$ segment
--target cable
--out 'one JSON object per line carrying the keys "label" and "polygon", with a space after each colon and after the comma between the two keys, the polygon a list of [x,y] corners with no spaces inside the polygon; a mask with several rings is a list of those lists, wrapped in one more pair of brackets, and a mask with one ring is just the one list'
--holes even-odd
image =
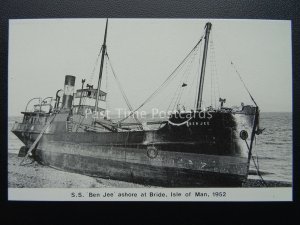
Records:
{"label": "cable", "polygon": [[203,35],[194,47],[186,56],[181,62],[173,71],[166,79],[162,84],[162,85],[155,90],[140,106],[133,111],[126,117],[123,119],[119,121],[119,123],[123,121],[129,117],[134,113],[141,108],[147,103],[169,82],[173,77],[173,76],[177,70],[186,60],[190,55],[196,48],[202,40],[203,39]]}
{"label": "cable", "polygon": [[268,187],[267,184],[260,173],[258,166],[257,166],[253,156],[252,154],[252,157],[251,157],[256,168],[258,176],[259,176],[262,181],[263,184],[267,187]]}
{"label": "cable", "polygon": [[191,65],[194,60],[195,56],[196,48],[194,52],[194,53],[190,58],[188,64],[187,62],[187,67],[185,69],[183,73],[183,75],[179,83],[179,84],[178,88],[180,89],[175,102],[174,101],[173,111],[174,109],[180,102],[184,91],[185,91],[185,87],[181,86],[184,84],[182,83],[188,83],[187,81],[191,73],[190,70],[191,72]]}
{"label": "cable", "polygon": [[108,100],[109,94],[107,98],[107,93],[109,89],[109,83],[107,64],[107,59],[105,62],[105,73],[106,77],[105,75],[106,79],[106,100],[105,98],[106,102],[105,100],[106,104],[106,109],[107,111],[110,107],[109,102],[109,98]]}
{"label": "cable", "polygon": [[[108,61],[112,71],[114,77],[120,90],[123,97],[130,111],[133,111],[133,109],[129,101],[129,100],[126,95],[119,80],[118,79],[114,70],[112,66],[111,61],[108,55],[107,50],[105,56],[107,57],[107,61]],[[142,124],[138,119],[134,113],[134,118],[136,121],[136,122],[140,124],[140,129],[143,129]]]}
{"label": "cable", "polygon": [[[181,82],[183,81],[181,80],[178,85],[174,93],[173,98],[172,98],[170,103],[166,111],[168,111],[170,108],[174,100],[177,99],[178,93],[179,95],[179,90],[182,84]],[[178,70],[178,74],[179,72],[179,71],[183,69],[183,66]],[[175,105],[175,101],[174,104],[172,111],[173,110],[174,110]]]}
{"label": "cable", "polygon": [[101,46],[101,47],[95,62],[94,65],[94,66],[88,81],[89,84],[92,83],[93,78],[95,73],[95,70],[99,60],[102,50],[103,46]]}
{"label": "cable", "polygon": [[[253,155],[251,153],[251,157],[252,159],[257,172],[257,174],[260,178],[263,184],[267,187],[267,184],[260,173],[259,168],[254,159]],[[249,152],[250,152],[250,148],[247,141],[245,139],[245,142]]]}
{"label": "cable", "polygon": [[[189,89],[187,95],[188,97],[190,96],[194,96],[192,95],[191,94],[191,93],[193,89],[193,84],[195,84],[196,76],[197,78],[197,73],[194,73],[194,76],[192,76],[192,79],[190,83],[191,85],[190,84]],[[187,98],[185,102],[184,101],[184,105],[187,105],[188,104],[188,100],[190,99]],[[197,56],[198,51],[196,51],[194,56],[194,60],[196,58],[197,60],[196,54]],[[193,102],[192,104],[189,108],[193,109]],[[193,67],[195,67],[195,63],[194,62]],[[193,68],[194,70],[196,69],[194,68]]]}
{"label": "cable", "polygon": [[233,66],[241,81],[249,95],[253,102],[254,102],[255,106],[257,106],[257,105],[255,101],[247,87],[242,78],[240,74],[232,61],[231,62],[232,67]]}
{"label": "cable", "polygon": [[217,102],[216,93],[216,87],[218,90],[219,99],[220,97],[220,93],[218,81],[216,60],[214,43],[213,40],[213,33],[211,33],[210,44],[210,53],[211,71],[211,104],[212,106],[214,101],[214,107],[217,108],[217,105],[216,100]]}
{"label": "cable", "polygon": [[224,45],[221,45],[226,55],[230,62],[230,63],[233,67],[244,87],[249,95],[251,99],[255,105],[257,108],[258,106],[256,102],[250,92],[243,80],[240,73],[238,71],[236,67],[233,62],[229,56],[227,52],[223,46]]}

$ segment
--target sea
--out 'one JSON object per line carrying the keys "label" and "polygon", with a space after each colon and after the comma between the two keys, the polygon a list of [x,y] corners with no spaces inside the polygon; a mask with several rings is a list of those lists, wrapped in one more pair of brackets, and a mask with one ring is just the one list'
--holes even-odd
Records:
{"label": "sea", "polygon": [[[262,112],[260,116],[260,127],[265,129],[261,135],[257,136],[253,148],[253,153],[254,159],[261,172],[263,179],[268,180],[285,181],[292,182],[292,170],[293,148],[292,141],[293,137],[292,124],[292,113],[288,112]],[[10,153],[17,154],[21,146],[24,144],[10,131],[16,121],[21,122],[22,117],[8,117],[8,152]],[[252,159],[251,161],[250,169],[252,172],[248,178],[259,179],[255,172],[256,168]]]}

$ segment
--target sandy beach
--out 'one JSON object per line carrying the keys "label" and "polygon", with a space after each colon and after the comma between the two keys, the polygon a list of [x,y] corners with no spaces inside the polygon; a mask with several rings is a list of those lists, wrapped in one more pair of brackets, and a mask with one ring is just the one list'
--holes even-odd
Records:
{"label": "sandy beach", "polygon": [[142,185],[125,182],[106,179],[96,178],[78,174],[62,171],[46,166],[44,166],[36,162],[30,163],[30,159],[26,159],[26,164],[21,166],[19,165],[23,158],[19,157],[15,154],[9,153],[8,156],[8,187],[15,188],[102,188],[117,187],[128,188],[151,187]]}
{"label": "sandy beach", "polygon": [[[36,162],[33,162],[29,159],[26,160],[26,164],[21,166],[19,165],[23,158],[18,157],[17,154],[8,153],[8,187],[13,188],[107,188],[111,187],[118,188],[148,188],[154,186],[148,186],[126,182],[107,179],[98,178],[62,171],[46,166],[40,164]],[[248,181],[243,184],[243,187],[266,187],[259,179],[248,179]],[[268,187],[290,187],[292,183],[280,181],[271,181],[266,181]]]}

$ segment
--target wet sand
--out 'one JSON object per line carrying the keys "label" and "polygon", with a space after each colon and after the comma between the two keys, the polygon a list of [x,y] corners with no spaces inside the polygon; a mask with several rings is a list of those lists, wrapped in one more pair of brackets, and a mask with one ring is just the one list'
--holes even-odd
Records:
{"label": "wet sand", "polygon": [[[19,165],[23,158],[18,157],[16,154],[8,153],[8,187],[13,188],[107,188],[111,187],[118,188],[148,188],[154,186],[149,186],[114,180],[98,178],[83,175],[62,171],[46,166],[44,166],[36,162],[29,163],[32,161],[29,159],[26,160],[25,165],[21,166]],[[266,187],[259,179],[250,179],[242,185],[244,187]],[[266,181],[268,187],[291,187],[291,183],[287,182],[277,181]]]}

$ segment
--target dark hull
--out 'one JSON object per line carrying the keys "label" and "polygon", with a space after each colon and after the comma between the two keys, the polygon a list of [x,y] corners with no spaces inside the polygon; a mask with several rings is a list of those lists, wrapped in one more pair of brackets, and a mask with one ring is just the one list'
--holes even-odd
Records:
{"label": "dark hull", "polygon": [[165,186],[192,186],[199,185],[203,186],[208,185],[232,185],[232,180],[236,183],[243,180],[247,171],[247,158],[224,156],[206,155],[191,153],[165,152],[159,152],[155,158],[150,158],[147,153],[147,149],[142,149],[118,147],[113,148],[94,145],[71,144],[64,142],[51,142],[47,147],[42,145],[42,151],[39,146],[35,153],[38,160],[48,165],[68,171],[101,177],[138,183]]}
{"label": "dark hull", "polygon": [[[149,185],[181,187],[190,187],[201,186],[205,187],[224,186],[239,186],[247,178],[249,166],[249,150],[245,141],[239,137],[240,131],[244,130],[251,134],[255,125],[255,114],[242,113],[238,114],[226,113],[214,114],[214,119],[209,120],[209,125],[202,125],[207,119],[196,118],[189,120],[189,124],[177,125],[182,123],[185,119],[170,118],[170,123],[158,130],[121,132],[116,133],[110,132],[95,133],[83,132],[67,132],[64,115],[58,115],[51,127],[39,142],[34,153],[37,160],[44,164],[64,170],[88,175]],[[24,138],[24,133],[14,129],[15,134],[22,140],[27,143],[29,138]],[[30,132],[33,141],[39,133]],[[246,143],[252,144],[249,137]]]}
{"label": "dark hull", "polygon": [[131,163],[123,161],[119,161],[92,157],[79,155],[61,154],[38,151],[38,159],[40,159],[43,164],[66,171],[104,178],[143,184],[148,185],[172,187],[194,187],[199,186],[203,187],[220,186],[236,186],[241,185],[241,183],[245,178],[244,176],[216,173],[218,172],[209,172],[183,168],[171,167],[159,167],[149,164]]}

